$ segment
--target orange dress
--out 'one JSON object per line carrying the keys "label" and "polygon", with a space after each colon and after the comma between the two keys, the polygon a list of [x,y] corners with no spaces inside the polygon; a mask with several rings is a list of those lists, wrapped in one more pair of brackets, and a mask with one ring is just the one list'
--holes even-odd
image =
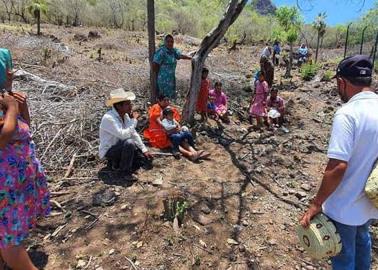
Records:
{"label": "orange dress", "polygon": [[[163,110],[158,103],[150,107],[148,111],[149,117],[149,126],[144,132],[144,136],[149,142],[152,147],[155,147],[161,149],[167,148],[171,146],[171,144],[165,130],[164,129],[157,121],[157,119],[162,117],[162,112]],[[171,107],[174,113],[174,119],[179,122],[181,120],[181,116],[177,109],[173,107]]]}
{"label": "orange dress", "polygon": [[199,113],[205,113],[207,110],[207,106],[208,98],[209,94],[210,82],[208,79],[202,79],[201,82],[201,86],[197,101],[196,110]]}

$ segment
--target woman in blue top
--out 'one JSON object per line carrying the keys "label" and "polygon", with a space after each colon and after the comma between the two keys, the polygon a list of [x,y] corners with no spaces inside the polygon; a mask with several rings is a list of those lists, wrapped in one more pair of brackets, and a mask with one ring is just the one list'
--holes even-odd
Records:
{"label": "woman in blue top", "polygon": [[170,98],[176,98],[176,83],[175,72],[178,59],[184,59],[191,60],[192,58],[181,53],[181,51],[174,47],[174,39],[172,35],[167,35],[164,40],[164,45],[159,48],[156,52],[154,56],[153,63],[153,67],[154,71],[158,73],[157,81],[158,87],[158,94],[163,95]]}

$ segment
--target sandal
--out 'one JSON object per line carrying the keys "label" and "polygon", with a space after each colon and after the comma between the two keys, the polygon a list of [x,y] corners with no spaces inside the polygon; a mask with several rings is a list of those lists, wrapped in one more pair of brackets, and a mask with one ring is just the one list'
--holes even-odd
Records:
{"label": "sandal", "polygon": [[196,154],[192,155],[189,159],[193,162],[197,161],[199,157],[199,153],[197,152]]}
{"label": "sandal", "polygon": [[212,154],[210,153],[205,151],[201,151],[200,155],[199,153],[199,158],[202,159],[206,159]]}

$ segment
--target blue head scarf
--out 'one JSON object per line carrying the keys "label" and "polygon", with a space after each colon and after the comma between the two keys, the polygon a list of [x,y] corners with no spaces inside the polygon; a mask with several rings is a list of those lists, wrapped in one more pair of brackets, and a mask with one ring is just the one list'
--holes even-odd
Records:
{"label": "blue head scarf", "polygon": [[6,80],[7,80],[7,70],[9,70],[13,69],[13,66],[11,54],[9,50],[4,48],[0,48],[0,89],[3,88],[4,88]]}

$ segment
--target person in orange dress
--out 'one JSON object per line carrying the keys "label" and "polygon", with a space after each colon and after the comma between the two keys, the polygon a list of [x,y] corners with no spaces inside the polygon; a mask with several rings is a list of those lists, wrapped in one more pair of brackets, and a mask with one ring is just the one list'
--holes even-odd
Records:
{"label": "person in orange dress", "polygon": [[202,75],[201,86],[200,91],[198,96],[196,109],[197,113],[201,114],[201,121],[206,121],[207,119],[207,108],[208,98],[209,94],[210,82],[208,78],[209,71],[205,66],[202,70]]}
{"label": "person in orange dress", "polygon": [[[164,109],[170,105],[170,99],[162,94],[158,99],[158,102],[149,108],[148,112],[149,118],[149,126],[144,132],[144,138],[148,140],[151,146],[156,148],[163,149],[168,148],[172,146],[170,141],[166,133],[166,132],[161,123],[162,119],[162,113]],[[181,119],[181,116],[177,109],[171,106],[174,113],[174,118],[178,123]]]}

